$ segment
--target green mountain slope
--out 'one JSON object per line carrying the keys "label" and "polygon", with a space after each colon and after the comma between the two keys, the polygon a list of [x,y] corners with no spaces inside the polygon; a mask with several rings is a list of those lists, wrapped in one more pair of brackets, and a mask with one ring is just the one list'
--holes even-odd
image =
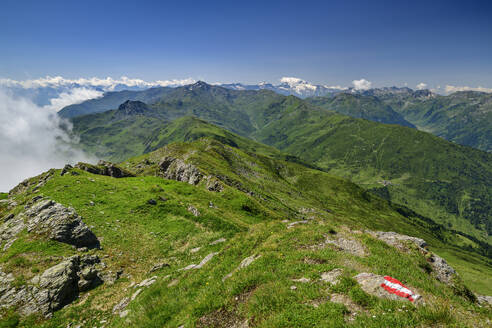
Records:
{"label": "green mountain slope", "polygon": [[255,139],[297,156],[337,175],[344,176],[373,190],[394,202],[408,206],[416,211],[441,223],[446,223],[461,231],[472,232],[477,238],[488,239],[492,231],[492,181],[491,154],[454,144],[420,131],[391,125],[384,125],[362,120],[357,120],[337,115],[332,115],[319,111],[300,109],[294,113],[273,122],[253,135]]}
{"label": "green mountain slope", "polygon": [[69,118],[102,112],[117,108],[121,104],[128,100],[136,100],[148,103],[153,103],[163,95],[172,90],[172,88],[164,87],[157,87],[141,91],[131,91],[127,90],[115,92],[106,92],[102,97],[85,101],[79,104],[70,105],[65,107],[58,112],[59,115],[64,118]]}
{"label": "green mountain slope", "polygon": [[307,98],[306,101],[314,105],[328,110],[332,110],[342,114],[357,118],[361,118],[381,123],[392,124],[397,124],[403,126],[416,128],[415,126],[404,119],[402,115],[396,112],[388,105],[384,103],[375,96],[365,96],[358,94],[340,93],[333,96]]}
{"label": "green mountain slope", "polygon": [[[230,134],[223,143],[211,138],[203,138],[191,143],[176,143],[122,163],[122,167],[134,173],[135,177],[118,178],[90,173],[80,169],[53,170],[18,186],[0,206],[0,215],[13,221],[42,196],[74,209],[101,242],[101,248],[88,250],[72,248],[62,242],[50,240],[50,233],[37,235],[34,231],[22,231],[8,250],[1,254],[2,269],[16,277],[15,291],[33,283],[32,279],[60,261],[60,256],[96,256],[105,264],[82,274],[86,277],[96,274],[104,276],[117,273],[115,281],[105,280],[100,286],[79,292],[78,299],[55,312],[50,320],[38,315],[20,316],[12,309],[2,309],[2,324],[23,327],[65,327],[71,325],[117,327],[196,327],[238,325],[253,327],[343,327],[349,324],[355,327],[458,326],[485,327],[492,314],[488,307],[480,307],[463,282],[482,293],[491,293],[487,280],[492,269],[485,259],[458,246],[461,238],[444,228],[413,216],[403,216],[385,201],[350,182],[317,170],[250,151],[256,147],[255,142],[235,147],[229,145],[242,138]],[[447,283],[441,282],[431,260],[436,255],[405,242],[396,248],[378,239],[368,229],[401,232],[426,239],[432,252],[449,252],[447,258],[461,273]],[[425,304],[385,298],[388,294],[378,285],[380,292],[374,295],[358,277],[362,273],[394,276],[421,295]],[[326,280],[329,275],[338,275],[331,283]]]}
{"label": "green mountain slope", "polygon": [[215,135],[217,139],[229,133],[208,125],[187,120],[181,121],[175,119],[189,114],[199,117],[231,131],[238,131],[241,135],[253,138],[301,158],[335,174],[351,179],[396,203],[404,205],[423,215],[452,228],[472,235],[477,238],[490,241],[492,210],[491,155],[451,143],[426,133],[394,125],[385,125],[347,117],[328,110],[322,110],[292,96],[281,96],[268,91],[237,91],[209,85],[200,82],[194,85],[175,89],[145,111],[127,115],[125,111],[115,110],[74,119],[74,130],[81,138],[81,143],[85,149],[103,158],[117,161],[154,150],[174,141],[191,141],[203,136]]}
{"label": "green mountain slope", "polygon": [[471,91],[454,93],[448,96],[443,96],[432,94],[425,90],[404,94],[389,94],[379,95],[380,99],[389,105],[420,129],[431,133],[457,143],[474,147],[488,152],[492,152],[492,94]]}

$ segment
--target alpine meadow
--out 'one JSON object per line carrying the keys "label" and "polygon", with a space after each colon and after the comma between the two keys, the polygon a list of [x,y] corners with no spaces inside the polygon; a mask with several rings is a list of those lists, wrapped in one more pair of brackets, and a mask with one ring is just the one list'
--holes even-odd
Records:
{"label": "alpine meadow", "polygon": [[378,327],[490,327],[492,323],[492,117],[491,4],[483,1],[387,2],[345,1],[194,2],[89,0],[85,2],[7,0],[0,11],[0,39],[7,47],[0,57],[0,328],[171,327],[175,328]]}

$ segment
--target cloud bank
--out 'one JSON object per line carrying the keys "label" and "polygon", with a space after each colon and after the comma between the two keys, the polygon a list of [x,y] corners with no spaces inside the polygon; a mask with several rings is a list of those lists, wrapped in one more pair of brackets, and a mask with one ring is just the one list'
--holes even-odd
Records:
{"label": "cloud bank", "polygon": [[445,88],[445,93],[449,94],[450,93],[461,91],[477,91],[481,92],[492,93],[492,88],[486,88],[479,86],[479,87],[459,86],[446,85]]}
{"label": "cloud bank", "polygon": [[93,77],[89,78],[68,79],[60,76],[51,77],[51,75],[43,78],[20,81],[3,78],[0,79],[0,86],[9,87],[7,88],[18,87],[28,89],[44,88],[77,87],[94,87],[99,88],[105,91],[113,91],[120,86],[135,88],[147,88],[161,86],[180,86],[194,83],[197,81],[191,78],[181,79],[149,81],[145,81],[141,79],[136,79],[123,76],[117,80],[110,77],[102,78]]}
{"label": "cloud bank", "polygon": [[12,92],[0,87],[0,191],[7,191],[26,178],[34,176],[54,167],[59,168],[69,162],[86,161],[94,161],[85,154],[73,146],[75,142],[66,131],[60,128],[61,123],[70,128],[68,122],[61,121],[56,112],[60,107],[74,100],[84,100],[89,96],[96,95],[86,90],[75,90],[71,93],[67,93],[61,97],[53,99],[49,105],[42,107],[36,105],[28,99],[14,96]]}
{"label": "cloud bank", "polygon": [[418,84],[417,83],[416,90],[423,90],[427,89],[427,84],[422,82]]}
{"label": "cloud bank", "polygon": [[369,81],[363,78],[361,78],[363,79],[351,81],[354,87],[355,90],[367,90],[371,88],[372,83]]}

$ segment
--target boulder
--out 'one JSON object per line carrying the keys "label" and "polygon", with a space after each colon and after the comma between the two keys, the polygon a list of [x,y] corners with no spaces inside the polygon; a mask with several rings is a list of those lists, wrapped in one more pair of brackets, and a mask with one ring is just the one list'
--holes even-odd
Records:
{"label": "boulder", "polygon": [[32,205],[29,209],[24,212],[21,216],[27,218],[27,230],[32,233],[46,235],[51,239],[79,247],[98,248],[100,244],[98,239],[82,220],[82,218],[71,208],[67,208],[62,205],[51,200],[40,200]]}
{"label": "boulder", "polygon": [[190,184],[195,185],[199,183],[203,177],[202,173],[197,169],[194,165],[186,163],[183,160],[168,156],[162,159],[159,164],[159,168],[162,176],[168,179],[177,181],[186,182]]}
{"label": "boulder", "polygon": [[[374,296],[391,300],[402,301],[410,301],[408,298],[402,297],[387,291],[381,286],[385,281],[384,277],[376,274],[370,273],[360,273],[353,278],[359,283],[362,290],[367,293]],[[418,304],[423,301],[419,295],[415,294],[415,298],[414,303]],[[414,289],[409,287],[409,289],[415,293]]]}
{"label": "boulder", "polygon": [[15,307],[21,315],[28,315],[36,313],[40,313],[49,316],[55,311],[72,302],[78,297],[79,292],[93,288],[103,282],[96,266],[99,262],[99,258],[93,255],[91,256],[72,256],[53,266],[47,269],[41,274],[36,276],[24,285],[19,287],[12,284],[16,278],[11,274],[6,274],[0,271],[0,308],[10,308]]}

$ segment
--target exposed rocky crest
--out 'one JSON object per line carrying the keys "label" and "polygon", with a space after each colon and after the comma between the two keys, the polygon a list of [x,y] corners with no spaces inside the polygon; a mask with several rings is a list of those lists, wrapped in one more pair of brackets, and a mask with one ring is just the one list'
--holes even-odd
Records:
{"label": "exposed rocky crest", "polygon": [[76,168],[95,174],[108,176],[116,178],[133,177],[135,175],[131,173],[110,162],[104,161],[99,161],[97,165],[93,165],[85,163],[80,162],[75,165]]}
{"label": "exposed rocky crest", "polygon": [[159,164],[160,171],[165,178],[178,181],[185,182],[190,184],[195,185],[199,183],[203,177],[203,175],[194,165],[186,163],[181,159],[175,158],[169,156],[162,159]]}

